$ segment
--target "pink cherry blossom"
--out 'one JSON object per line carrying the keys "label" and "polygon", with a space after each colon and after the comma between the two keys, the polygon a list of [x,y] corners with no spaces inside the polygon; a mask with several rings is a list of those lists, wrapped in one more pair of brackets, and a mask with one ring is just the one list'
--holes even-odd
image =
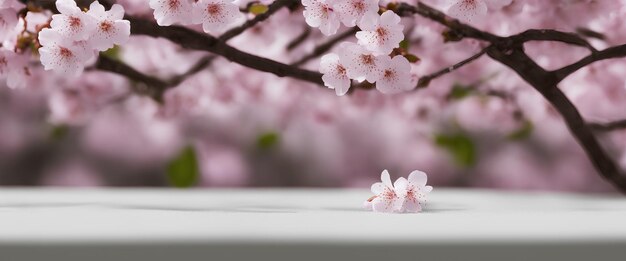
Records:
{"label": "pink cherry blossom", "polygon": [[365,80],[371,83],[376,82],[380,76],[379,67],[381,63],[381,57],[374,55],[373,52],[367,50],[360,45],[348,42],[345,42],[340,45],[338,54],[341,62],[345,67],[350,78],[361,82]]}
{"label": "pink cherry blossom", "polygon": [[511,4],[512,0],[453,0],[451,5],[448,9],[448,14],[453,17],[461,20],[467,22],[472,22],[479,19],[484,18],[487,14],[488,9],[493,10],[498,10],[510,4]]}
{"label": "pink cherry blossom", "polygon": [[404,26],[400,24],[401,18],[392,11],[387,11],[380,16],[377,15],[373,16],[368,16],[364,18],[360,26],[363,31],[357,32],[356,35],[359,44],[371,51],[381,54],[388,54],[392,52],[394,48],[399,47],[399,43],[404,39],[403,30]]}
{"label": "pink cherry blossom", "polygon": [[234,4],[232,0],[198,0],[194,9],[194,21],[197,23],[202,23],[204,31],[208,33],[222,33],[243,20],[244,16],[240,11],[238,5]]}
{"label": "pink cherry blossom", "polygon": [[26,80],[30,74],[30,69],[28,66],[28,54],[17,54],[11,51],[7,50],[0,49],[0,79],[7,79],[7,86],[11,88],[23,88],[26,84]]}
{"label": "pink cherry blossom", "polygon": [[363,17],[367,15],[377,15],[379,8],[378,4],[379,0],[344,0],[342,1],[338,1],[334,6],[335,11],[339,14],[341,21],[345,26],[352,27],[360,23]]}
{"label": "pink cherry blossom", "polygon": [[340,26],[340,18],[338,13],[333,8],[335,0],[303,0],[302,5],[306,7],[303,13],[306,22],[309,26],[319,28],[321,32],[325,35],[331,35],[335,34]]}
{"label": "pink cherry blossom", "polygon": [[371,202],[372,209],[376,212],[382,212],[386,213],[399,212],[402,210],[403,200],[399,197],[394,188],[391,182],[389,172],[386,170],[384,170],[381,175],[381,182],[376,183],[371,186],[371,190],[376,196]]}
{"label": "pink cherry blossom", "polygon": [[95,19],[82,11],[76,4],[75,0],[57,0],[56,5],[57,8],[61,14],[52,15],[51,28],[57,31],[62,36],[70,39],[79,41],[82,40],[87,40],[95,29],[96,23]]}
{"label": "pink cherry blossom", "polygon": [[8,8],[19,9],[23,7],[25,5],[15,0],[0,0],[0,8]]}
{"label": "pink cherry blossom", "polygon": [[323,75],[322,79],[323,79],[325,86],[335,90],[335,91],[338,96],[342,96],[346,94],[350,87],[351,82],[348,76],[347,70],[345,66],[340,63],[340,59],[338,55],[333,53],[322,56],[320,66],[320,71]]}
{"label": "pink cherry blossom", "polygon": [[380,74],[378,79],[376,82],[376,88],[381,92],[387,94],[394,94],[404,92],[413,89],[411,82],[411,76],[410,72],[411,68],[409,61],[405,57],[398,55],[393,58],[393,59],[387,56],[382,56],[380,60],[379,72]]}
{"label": "pink cherry blossom", "polygon": [[91,15],[97,22],[95,31],[89,40],[90,45],[94,48],[100,51],[103,51],[113,47],[115,45],[122,45],[128,41],[130,34],[130,22],[126,20],[123,20],[124,12],[124,8],[120,5],[114,4],[109,11],[105,11],[105,8],[97,0],[91,4],[87,14]]}
{"label": "pink cherry blossom", "polygon": [[403,202],[402,208],[404,212],[409,212],[414,213],[421,212],[426,201],[426,195],[432,191],[432,186],[426,186],[427,180],[427,176],[424,172],[415,170],[409,174],[408,180],[403,177],[400,178],[394,182],[394,187],[396,192],[398,196]]}
{"label": "pink cherry blossom", "polygon": [[192,14],[194,7],[193,0],[150,0],[149,3],[150,8],[154,9],[154,16],[158,24],[162,26],[167,26],[175,24],[181,24],[185,25],[193,23],[193,17],[189,14]]}
{"label": "pink cherry blossom", "polygon": [[11,8],[7,8],[3,9],[0,9],[0,43],[1,43],[11,37],[11,33],[14,29],[18,23],[17,14],[16,10],[15,10]]}
{"label": "pink cherry blossom", "polygon": [[85,41],[72,41],[60,35],[57,31],[46,28],[39,33],[39,40],[42,46],[39,50],[40,58],[45,70],[53,70],[66,75],[75,76],[79,75],[84,70],[84,65],[89,59],[93,57],[93,52],[87,48]]}

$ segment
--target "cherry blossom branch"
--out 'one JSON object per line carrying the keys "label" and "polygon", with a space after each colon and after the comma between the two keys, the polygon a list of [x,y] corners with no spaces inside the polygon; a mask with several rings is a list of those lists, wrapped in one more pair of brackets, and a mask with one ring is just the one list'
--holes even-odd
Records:
{"label": "cherry blossom branch", "polygon": [[611,47],[604,50],[595,52],[570,65],[564,67],[553,72],[559,82],[575,72],[593,63],[603,60],[611,59],[620,58],[626,57],[626,44],[617,46]]}
{"label": "cherry blossom branch", "polygon": [[590,128],[594,130],[594,131],[603,132],[607,132],[617,130],[626,129],[626,120],[618,120],[618,121],[603,123],[592,123],[588,124]]}
{"label": "cherry blossom branch", "polygon": [[268,6],[268,10],[264,13],[256,16],[254,18],[247,21],[242,25],[234,28],[226,32],[219,37],[219,40],[226,42],[242,33],[248,29],[267,19],[282,8],[285,7],[296,4],[296,1],[290,0],[277,0]]}
{"label": "cherry blossom branch", "polygon": [[303,65],[309,61],[320,56],[324,54],[328,51],[335,45],[341,41],[349,37],[354,35],[358,30],[357,26],[346,31],[331,38],[325,42],[319,45],[314,48],[313,52],[303,57],[295,62],[291,64],[292,66],[299,67]]}
{"label": "cherry blossom branch", "polygon": [[165,38],[185,48],[195,50],[206,51],[223,57],[235,63],[260,71],[271,73],[280,77],[289,77],[317,84],[323,87],[322,75],[318,72],[302,69],[272,60],[241,51],[225,43],[214,37],[207,34],[197,32],[188,28],[179,26],[172,26],[162,27],[151,21],[126,15],[125,19],[131,22],[131,34]]}
{"label": "cherry blossom branch", "polygon": [[133,91],[139,94],[151,97],[158,101],[162,101],[164,92],[169,89],[177,86],[185,80],[190,77],[207,68],[215,58],[214,56],[206,56],[201,59],[185,73],[175,76],[168,80],[162,80],[155,77],[144,74],[140,72],[128,65],[120,61],[114,60],[105,56],[100,55],[95,65],[95,68],[104,71],[106,71],[122,75],[142,85],[133,85]]}
{"label": "cherry blossom branch", "polygon": [[484,55],[489,47],[485,47],[479,52],[466,59],[461,61],[458,63],[448,67],[442,69],[434,73],[420,77],[417,85],[417,89],[424,88],[428,86],[432,80],[454,71],[478,59]]}

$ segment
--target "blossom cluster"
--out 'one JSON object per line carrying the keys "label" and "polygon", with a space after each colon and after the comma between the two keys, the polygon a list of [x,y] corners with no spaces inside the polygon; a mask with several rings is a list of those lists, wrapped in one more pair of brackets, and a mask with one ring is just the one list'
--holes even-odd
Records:
{"label": "blossom cluster", "polygon": [[23,77],[26,72],[24,69],[26,62],[23,55],[14,52],[13,48],[6,48],[6,46],[10,46],[7,41],[11,40],[12,33],[18,25],[18,19],[17,12],[23,5],[15,0],[0,0],[0,80],[6,79],[8,88],[17,88],[24,85]]}
{"label": "blossom cluster", "polygon": [[307,24],[313,27],[319,27],[322,33],[326,35],[335,34],[341,23],[349,27],[357,26],[362,30],[356,33],[357,43],[345,42],[341,43],[336,53],[329,53],[322,57],[319,70],[323,75],[324,84],[335,91],[338,96],[345,95],[351,86],[352,80],[363,82],[376,83],[376,88],[383,93],[388,94],[400,93],[412,89],[411,65],[408,59],[393,52],[404,38],[403,31],[404,27],[401,23],[401,18],[390,9],[379,15],[378,13],[379,7],[378,0],[351,0],[345,1],[323,0],[306,0],[302,2],[305,7],[304,14]]}
{"label": "blossom cluster", "polygon": [[427,186],[427,176],[424,172],[415,170],[409,174],[408,178],[400,177],[392,184],[388,170],[384,170],[381,175],[381,182],[376,183],[371,186],[371,190],[375,195],[365,202],[365,207],[376,212],[395,213],[400,213],[404,212],[413,213],[421,212],[426,202],[426,195],[432,191],[432,186]]}
{"label": "blossom cluster", "polygon": [[242,21],[244,17],[235,1],[231,0],[150,0],[149,5],[154,11],[154,16],[158,24],[162,26],[169,26],[175,24],[187,25],[202,24],[203,30],[207,33],[218,34],[223,32]]}
{"label": "blossom cluster", "polygon": [[42,47],[39,50],[40,58],[45,70],[53,70],[63,74],[75,76],[81,74],[85,66],[94,60],[98,51],[104,51],[113,47],[127,42],[130,35],[130,21],[123,20],[124,8],[120,5],[114,4],[108,12],[98,1],[94,1],[90,6],[88,11],[84,12],[79,8],[74,0],[56,0],[56,6],[60,13],[52,16],[51,26],[40,31],[38,39]]}

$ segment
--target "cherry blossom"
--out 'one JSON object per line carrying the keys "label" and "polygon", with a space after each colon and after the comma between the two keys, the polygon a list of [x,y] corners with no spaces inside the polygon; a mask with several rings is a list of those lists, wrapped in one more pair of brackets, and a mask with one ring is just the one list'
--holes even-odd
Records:
{"label": "cherry blossom", "polygon": [[71,76],[76,76],[83,72],[85,62],[86,62],[93,57],[93,51],[89,50],[85,41],[73,41],[66,38],[61,35],[56,31],[51,29],[44,29],[39,34],[39,40],[42,46],[39,50],[40,58],[45,70],[54,70],[63,74]]}
{"label": "cherry blossom", "polygon": [[371,206],[374,212],[383,212],[387,213],[398,212],[402,211],[403,199],[399,197],[394,188],[391,182],[390,176],[388,171],[384,170],[381,174],[381,182],[376,183],[371,186],[371,190],[376,196],[371,202]]}
{"label": "cherry blossom", "polygon": [[378,4],[379,0],[345,0],[343,1],[338,1],[334,6],[334,8],[339,15],[341,21],[345,26],[352,27],[360,23],[363,17],[367,15],[377,15],[379,8]]}
{"label": "cherry blossom", "polygon": [[11,32],[13,31],[17,24],[18,23],[17,14],[15,10],[11,8],[7,8],[3,9],[0,9],[0,43],[6,40],[11,36]]}
{"label": "cherry blossom", "polygon": [[0,79],[6,79],[8,88],[22,88],[26,85],[26,81],[30,74],[30,69],[28,66],[28,54],[17,54],[11,51],[5,50],[0,49]]}
{"label": "cherry blossom", "polygon": [[373,54],[373,52],[367,50],[360,45],[348,42],[345,42],[340,45],[338,54],[341,62],[347,70],[349,77],[360,82],[366,80],[371,83],[375,82],[380,78],[379,66],[381,63],[381,58]]}
{"label": "cherry blossom", "polygon": [[415,170],[409,174],[408,180],[403,177],[400,178],[394,182],[394,187],[396,192],[398,196],[403,202],[402,208],[404,212],[410,212],[414,213],[421,212],[424,205],[426,201],[426,195],[432,191],[432,186],[426,186],[427,180],[427,174],[421,171]]}
{"label": "cherry blossom", "polygon": [[239,7],[231,0],[198,0],[194,9],[194,21],[197,23],[202,23],[204,31],[208,33],[221,33],[229,29],[234,25],[241,22],[244,18],[243,14],[239,11]]}
{"label": "cherry blossom", "polygon": [[154,9],[154,16],[158,24],[162,26],[167,26],[175,24],[181,24],[185,25],[193,23],[193,17],[189,14],[192,14],[194,7],[193,0],[150,0],[149,3],[150,8]]}
{"label": "cherry blossom", "polygon": [[381,92],[387,94],[395,94],[411,90],[414,86],[411,85],[411,76],[410,72],[411,68],[409,61],[404,57],[399,55],[392,58],[385,56],[381,56],[379,70],[380,74],[378,79],[376,82],[376,88]]}
{"label": "cherry blossom", "polygon": [[371,51],[381,54],[388,54],[392,52],[394,48],[399,47],[399,43],[404,39],[403,30],[404,26],[400,24],[401,18],[392,11],[387,11],[380,16],[376,15],[376,17],[368,16],[364,18],[360,26],[363,31],[357,32],[356,35],[359,44]]}
{"label": "cherry blossom", "polygon": [[335,91],[338,96],[342,96],[346,94],[350,87],[351,82],[348,76],[347,70],[345,66],[340,63],[340,59],[338,55],[333,53],[322,56],[320,66],[320,71],[323,75],[322,79],[323,79],[325,86],[335,90]]}
{"label": "cherry blossom", "polygon": [[90,45],[94,48],[100,51],[103,51],[113,47],[115,44],[120,45],[125,43],[128,41],[130,34],[130,22],[126,20],[123,20],[124,12],[124,8],[120,5],[114,4],[109,11],[105,11],[105,7],[96,1],[91,4],[87,14],[91,15],[97,22],[96,28],[89,40]]}
{"label": "cherry blossom", "polygon": [[11,8],[15,10],[18,10],[24,7],[24,4],[21,3],[17,0],[0,0],[0,9],[9,8]]}
{"label": "cherry blossom", "polygon": [[451,5],[448,9],[448,15],[467,22],[472,22],[479,19],[484,18],[487,14],[488,9],[496,10],[500,9],[505,6],[511,4],[512,0],[453,0]]}
{"label": "cherry blossom", "polygon": [[335,34],[340,26],[340,18],[338,13],[334,10],[334,6],[335,0],[303,0],[302,5],[306,7],[303,13],[306,22],[309,26],[319,28],[321,32],[325,35],[331,35]]}
{"label": "cherry blossom", "polygon": [[56,6],[60,13],[52,16],[51,28],[57,31],[62,36],[74,40],[87,40],[91,35],[96,25],[95,19],[91,16],[86,14],[79,8],[74,0],[56,0]]}

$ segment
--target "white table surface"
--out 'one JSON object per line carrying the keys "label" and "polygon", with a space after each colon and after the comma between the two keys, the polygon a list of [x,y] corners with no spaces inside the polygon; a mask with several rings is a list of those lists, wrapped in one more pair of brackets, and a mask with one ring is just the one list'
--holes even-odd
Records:
{"label": "white table surface", "polygon": [[439,260],[579,260],[626,260],[626,197],[617,196],[594,196],[548,193],[518,193],[482,190],[434,189],[425,212],[417,214],[382,214],[362,210],[362,202],[371,195],[368,190],[294,190],[278,189],[256,190],[183,190],[114,189],[94,190],[42,189],[16,189],[0,188],[0,261],[25,260],[233,260],[325,260],[329,259],[368,260],[430,259]]}

